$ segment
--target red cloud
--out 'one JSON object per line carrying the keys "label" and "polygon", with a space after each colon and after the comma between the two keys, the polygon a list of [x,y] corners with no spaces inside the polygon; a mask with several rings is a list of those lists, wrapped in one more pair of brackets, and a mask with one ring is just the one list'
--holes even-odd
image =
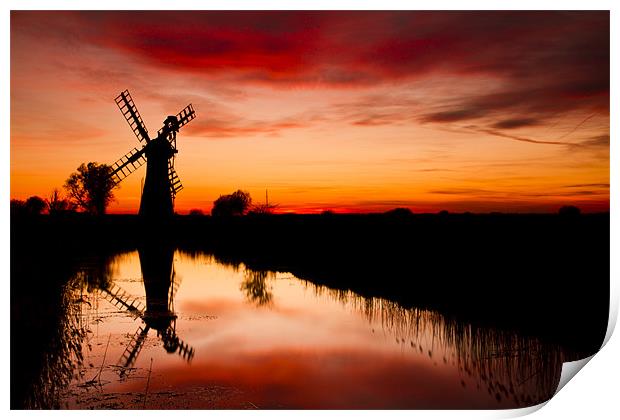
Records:
{"label": "red cloud", "polygon": [[[354,11],[347,12],[193,11],[152,11],[148,12],[12,12],[12,31],[38,31],[39,36],[56,37],[65,43],[85,43],[117,51],[150,66],[180,73],[186,72],[225,79],[233,84],[259,83],[275,87],[362,87],[420,78],[435,74],[463,76],[473,75],[503,80],[502,88],[490,86],[472,97],[458,97],[441,104],[429,98],[428,112],[414,117],[421,122],[447,123],[483,119],[490,129],[511,129],[539,124],[556,113],[580,109],[605,114],[609,113],[609,11],[561,11],[521,12],[517,11],[435,12],[376,12]],[[356,125],[388,124],[400,120],[412,119],[408,111],[398,112],[371,108],[368,113],[351,120]],[[238,132],[248,128],[234,127]]]}
{"label": "red cloud", "polygon": [[247,80],[300,82],[321,80],[327,83],[369,83],[391,78],[414,77],[429,71],[502,74],[517,79],[535,76],[547,80],[578,79],[579,83],[566,94],[577,95],[605,89],[608,84],[609,44],[609,12],[265,12],[153,11],[149,12],[30,12],[26,18],[14,13],[13,22],[16,27],[24,20],[46,21],[46,31],[119,50],[164,67],[211,73],[237,73]]}

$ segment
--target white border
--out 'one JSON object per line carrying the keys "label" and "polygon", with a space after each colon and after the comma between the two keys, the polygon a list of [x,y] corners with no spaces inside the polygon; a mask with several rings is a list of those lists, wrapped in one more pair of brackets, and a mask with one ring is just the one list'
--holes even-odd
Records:
{"label": "white border", "polygon": [[[611,32],[612,74],[618,74],[617,55],[614,51],[618,38],[617,2],[592,0],[588,1],[551,1],[547,0],[495,1],[446,1],[420,2],[389,0],[364,2],[332,0],[274,1],[231,0],[218,2],[190,1],[178,0],[174,2],[159,0],[126,2],[118,0],[92,2],[29,0],[9,0],[3,2],[0,18],[0,42],[2,66],[2,99],[0,103],[0,126],[3,134],[0,148],[5,176],[0,184],[0,211],[2,234],[2,264],[5,284],[9,285],[9,234],[10,142],[9,116],[10,104],[9,38],[10,34],[10,10],[65,9],[97,10],[194,9],[286,9],[293,10],[316,9],[361,9],[432,10],[453,9],[476,10],[490,9],[533,10],[561,9],[566,10],[611,10]],[[619,340],[616,333],[605,346],[579,374],[577,379],[570,381],[543,409],[536,411],[532,418],[547,419],[561,418],[578,419],[589,417],[597,419],[614,418],[618,413],[617,379],[620,373],[618,357],[620,350]],[[299,419],[314,418],[318,415],[331,417],[363,419],[378,416],[387,416],[394,419],[427,418],[500,418],[526,414],[532,409],[502,411],[347,411],[327,412],[299,411],[292,414]],[[611,313],[614,326],[618,311],[618,279],[620,274],[617,261],[619,231],[617,222],[618,148],[614,146],[615,123],[618,119],[617,85],[612,75],[611,85],[612,98],[611,109],[611,190],[612,308]],[[271,420],[289,418],[292,413],[283,411],[275,412],[215,412],[185,411],[181,413],[164,413],[171,416],[234,418],[249,416]],[[9,410],[9,355],[8,334],[4,333],[2,353],[6,373],[2,386],[3,408]],[[111,415],[123,418],[135,417],[136,413],[129,411],[69,412],[53,413],[71,418],[85,416],[103,418]],[[47,412],[13,412],[9,414],[16,417],[49,416]],[[4,301],[6,320],[10,318],[10,296],[5,292]]]}

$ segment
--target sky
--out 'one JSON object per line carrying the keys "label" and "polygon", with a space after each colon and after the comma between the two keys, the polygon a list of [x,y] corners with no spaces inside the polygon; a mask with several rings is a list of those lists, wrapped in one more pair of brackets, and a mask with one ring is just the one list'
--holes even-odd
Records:
{"label": "sky", "polygon": [[[199,208],[208,213],[215,198],[241,188],[251,193],[255,203],[265,202],[265,190],[280,212],[377,212],[405,206],[416,212],[454,211],[555,212],[564,204],[576,205],[588,212],[609,210],[609,52],[609,12],[196,12],[55,12],[11,11],[11,198],[24,199],[32,195],[49,196],[83,162],[111,163],[140,145],[113,101],[120,92],[128,88],[151,135],[157,132],[165,118],[192,103],[198,117],[179,131],[175,167],[185,188],[176,196],[175,207],[180,214]],[[109,211],[115,213],[137,213],[145,166],[121,182]]]}

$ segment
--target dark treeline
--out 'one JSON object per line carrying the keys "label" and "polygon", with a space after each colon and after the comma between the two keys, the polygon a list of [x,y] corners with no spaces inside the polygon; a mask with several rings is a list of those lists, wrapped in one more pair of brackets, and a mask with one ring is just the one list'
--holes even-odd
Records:
{"label": "dark treeline", "polygon": [[[96,218],[81,214],[59,216],[13,217],[11,221],[11,260],[46,255],[43,266],[66,265],[86,254],[97,257],[138,247],[142,241],[165,237],[181,250],[212,253],[220,260],[244,264],[254,270],[285,271],[316,284],[343,290],[350,290],[363,296],[387,298],[404,306],[438,310],[447,317],[453,317],[482,326],[492,326],[520,331],[566,347],[584,357],[596,351],[602,343],[607,324],[609,299],[609,214],[519,215],[498,214],[492,215],[459,214],[415,215],[397,213],[369,215],[278,215],[219,218],[204,216],[178,216],[164,230],[167,234],[149,231],[136,216],[108,216]],[[38,279],[16,273],[12,266],[12,308],[23,304],[13,305],[21,290],[54,289],[43,269]],[[28,278],[38,284],[20,284]]]}

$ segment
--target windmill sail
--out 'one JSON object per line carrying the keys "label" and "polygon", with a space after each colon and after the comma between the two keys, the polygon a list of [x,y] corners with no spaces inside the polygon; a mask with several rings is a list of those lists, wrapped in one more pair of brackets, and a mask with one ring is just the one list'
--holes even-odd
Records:
{"label": "windmill sail", "polygon": [[129,370],[133,367],[143,346],[148,334],[149,328],[147,325],[144,329],[141,325],[127,345],[117,364],[120,368],[119,375],[121,379],[125,379]]}
{"label": "windmill sail", "polygon": [[186,124],[192,120],[196,117],[196,114],[193,108],[192,104],[190,104],[185,108],[178,114],[177,115],[177,119],[179,122],[179,128],[183,127]]}
{"label": "windmill sail", "polygon": [[168,164],[168,174],[170,182],[170,192],[173,199],[174,199],[176,195],[183,187],[177,173],[174,168],[174,164],[173,159],[169,159]]}
{"label": "windmill sail", "polygon": [[144,304],[115,284],[112,284],[111,287],[102,289],[101,291],[106,300],[107,300],[120,310],[126,310],[134,316],[134,319],[139,317],[141,318],[144,316],[145,310]]}
{"label": "windmill sail", "polygon": [[147,144],[150,140],[146,127],[128,90],[124,90],[119,96],[115,98],[115,101],[120,110],[127,121],[130,127],[140,142]]}
{"label": "windmill sail", "polygon": [[183,341],[184,340],[179,339],[179,344],[178,353],[182,358],[188,362],[189,362],[193,359],[195,352],[194,348],[189,345]]}
{"label": "windmill sail", "polygon": [[[189,105],[179,112],[176,117],[178,124],[176,128],[179,129],[195,118],[196,114],[191,103]],[[162,134],[167,127],[163,127],[158,131],[158,135]]]}
{"label": "windmill sail", "polygon": [[175,326],[171,326],[165,330],[159,330],[158,335],[164,343],[164,346],[169,353],[175,352],[181,356],[185,361],[190,362],[193,358],[195,353],[194,348],[189,345],[177,336]]}
{"label": "windmill sail", "polygon": [[112,165],[110,175],[115,183],[117,184],[143,165],[146,161],[144,154],[144,148],[140,149],[134,148],[133,150],[119,159]]}

